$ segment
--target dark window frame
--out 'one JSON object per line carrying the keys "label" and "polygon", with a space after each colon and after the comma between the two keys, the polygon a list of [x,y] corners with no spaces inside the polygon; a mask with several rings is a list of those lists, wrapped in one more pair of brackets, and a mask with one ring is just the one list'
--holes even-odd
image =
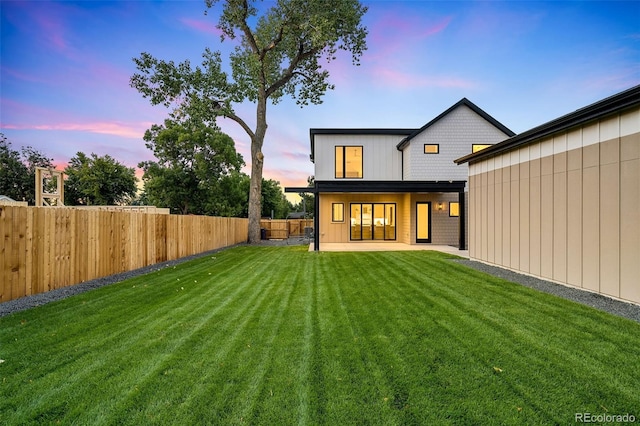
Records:
{"label": "dark window frame", "polygon": [[[335,179],[364,179],[364,150],[363,145],[336,145],[334,148],[334,173]],[[361,176],[353,177],[347,176],[347,154],[347,148],[360,148],[360,157],[361,161],[360,168]],[[338,159],[337,152],[340,148],[342,152],[342,174],[341,177],[338,173]]]}
{"label": "dark window frame", "polygon": [[[449,202],[449,217],[460,217],[460,203],[456,201],[453,201]],[[455,214],[455,215],[450,212],[452,212],[451,205],[452,205],[455,204],[458,206],[457,212],[458,210],[458,214]]]}
{"label": "dark window frame", "polygon": [[[356,205],[360,205],[360,238],[353,238],[352,229],[351,224],[349,227],[349,237],[350,241],[397,241],[397,203],[393,202],[353,202],[349,204],[350,222],[352,218],[352,206]],[[362,239],[363,234],[362,229],[363,225],[362,223],[363,205],[371,205],[372,216],[376,205],[382,205],[384,214],[386,215],[386,210],[387,206],[392,205],[393,207],[393,228],[394,226],[393,238],[387,238],[386,226],[383,230],[384,236],[382,240],[377,240],[373,238],[373,227],[374,225],[372,217],[371,224],[371,231],[372,239]]]}
{"label": "dark window frame", "polygon": [[[432,226],[433,206],[431,201],[417,201],[415,205],[415,209],[416,213],[415,217],[416,219],[416,224],[415,235],[417,244],[428,243],[432,243],[432,234],[433,230]],[[427,205],[428,218],[427,222],[428,238],[424,239],[418,237],[418,211],[420,205]]]}
{"label": "dark window frame", "polygon": [[[345,221],[344,208],[344,203],[331,203],[331,213],[332,211],[331,221],[334,223],[344,223]],[[337,220],[335,217],[335,206],[338,205],[342,206],[341,210],[342,218],[341,220]]]}
{"label": "dark window frame", "polygon": [[[423,149],[424,154],[432,155],[439,154],[439,144],[424,144]],[[427,148],[428,146],[431,147],[436,147],[436,152],[427,152]]]}

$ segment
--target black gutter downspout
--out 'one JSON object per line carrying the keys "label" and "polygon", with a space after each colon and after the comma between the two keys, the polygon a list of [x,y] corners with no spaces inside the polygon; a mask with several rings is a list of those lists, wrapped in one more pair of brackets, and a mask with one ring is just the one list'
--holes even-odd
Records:
{"label": "black gutter downspout", "polygon": [[315,207],[314,218],[314,251],[319,251],[319,222],[320,204],[319,200],[320,196],[318,189],[317,182],[315,184],[315,190],[314,203]]}
{"label": "black gutter downspout", "polygon": [[458,193],[459,202],[460,216],[459,214],[460,220],[459,250],[465,250],[466,244],[466,240],[465,236],[466,230],[465,199],[465,193],[464,188]]}

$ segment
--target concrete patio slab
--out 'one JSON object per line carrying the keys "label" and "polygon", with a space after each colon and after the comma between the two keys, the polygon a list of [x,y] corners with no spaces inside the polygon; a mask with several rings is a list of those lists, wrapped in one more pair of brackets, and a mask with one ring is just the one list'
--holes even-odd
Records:
{"label": "concrete patio slab", "polygon": [[[394,242],[353,242],[349,243],[320,243],[320,251],[404,251],[427,250],[434,250],[452,254],[469,259],[469,254],[468,250],[459,250],[457,247],[444,245],[418,244],[409,244]],[[313,242],[309,246],[309,251],[314,251]]]}

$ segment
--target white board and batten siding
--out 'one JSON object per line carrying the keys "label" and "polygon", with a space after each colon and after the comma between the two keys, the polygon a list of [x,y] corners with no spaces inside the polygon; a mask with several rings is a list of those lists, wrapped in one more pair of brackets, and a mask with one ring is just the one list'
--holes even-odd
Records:
{"label": "white board and batten siding", "polygon": [[315,136],[314,152],[315,172],[315,180],[319,181],[332,180],[345,180],[335,178],[335,146],[363,146],[363,180],[378,180],[387,181],[402,180],[402,153],[396,149],[397,144],[402,140],[403,136],[393,135],[360,135],[338,134],[329,135],[319,134]]}

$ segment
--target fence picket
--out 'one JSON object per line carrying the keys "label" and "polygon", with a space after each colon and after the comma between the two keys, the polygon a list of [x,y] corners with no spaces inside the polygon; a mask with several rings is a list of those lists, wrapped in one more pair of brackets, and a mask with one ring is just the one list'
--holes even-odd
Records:
{"label": "fence picket", "polygon": [[198,216],[177,216],[154,212],[124,211],[111,210],[13,206],[0,206],[0,303],[27,295],[39,293],[100,277],[138,268],[152,264],[244,242],[248,236],[248,219]]}

